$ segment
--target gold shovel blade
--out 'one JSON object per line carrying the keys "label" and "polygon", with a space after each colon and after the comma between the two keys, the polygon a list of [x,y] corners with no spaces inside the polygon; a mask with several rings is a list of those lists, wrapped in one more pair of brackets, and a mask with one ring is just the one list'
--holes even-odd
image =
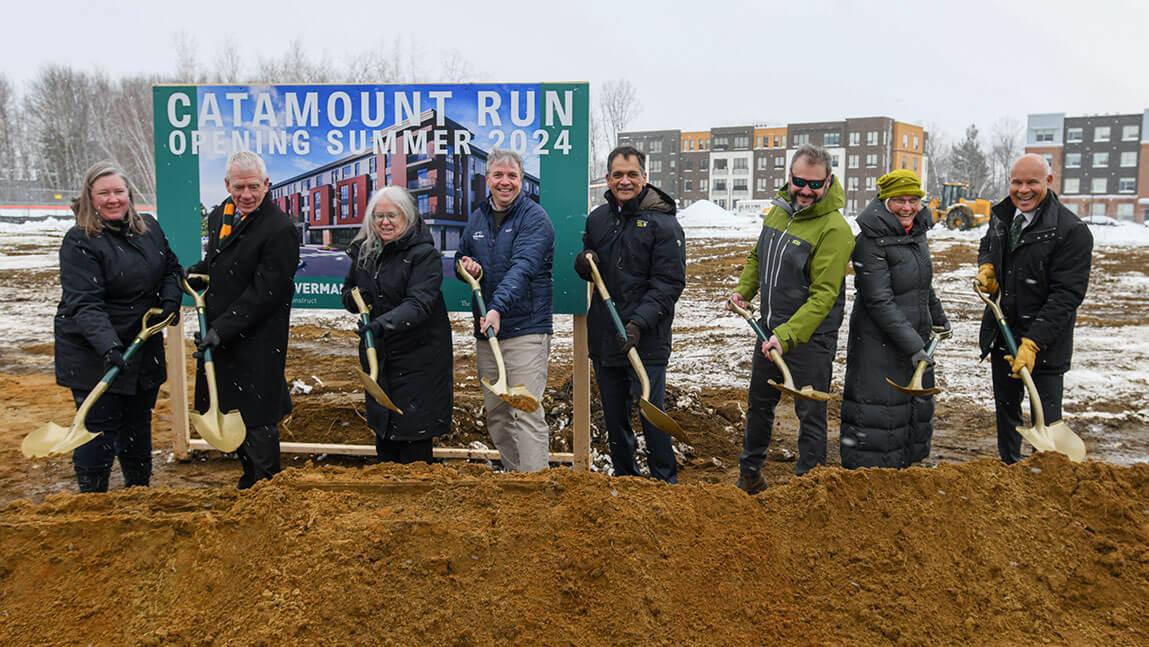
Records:
{"label": "gold shovel blade", "polygon": [[924,397],[935,395],[941,392],[941,388],[937,387],[915,389],[902,386],[893,382],[890,378],[886,378],[887,383],[896,390],[902,393],[913,396]]}
{"label": "gold shovel blade", "polygon": [[526,412],[533,412],[537,410],[540,405],[538,400],[522,385],[517,385],[509,388],[505,394],[500,395],[500,398],[513,408]]}
{"label": "gold shovel blade", "polygon": [[656,428],[663,432],[680,441],[688,444],[692,444],[690,438],[684,430],[666,413],[647,400],[643,399],[639,401],[641,415]]}
{"label": "gold shovel blade", "polygon": [[768,379],[769,384],[783,393],[787,393],[795,397],[811,400],[820,401],[827,401],[831,399],[830,394],[813,389],[812,386],[807,385],[800,388],[793,388],[786,385],[778,383],[772,380]]}
{"label": "gold shovel blade", "polygon": [[364,387],[365,391],[377,402],[382,406],[398,414],[403,415],[403,411],[392,401],[386,393],[370,375],[356,367],[356,373]]}
{"label": "gold shovel blade", "polygon": [[1046,426],[1046,434],[1051,441],[1056,451],[1065,455],[1073,462],[1082,462],[1086,455],[1086,449],[1084,441],[1063,421],[1058,421]]}
{"label": "gold shovel blade", "polygon": [[246,436],[246,428],[241,415],[238,411],[221,414],[216,410],[210,410],[206,413],[191,412],[189,416],[192,425],[200,436],[213,447],[220,451],[227,453],[234,452],[243,442]]}
{"label": "gold shovel blade", "polygon": [[1052,440],[1047,433],[1046,428],[1030,427],[1019,425],[1015,429],[1022,437],[1034,447],[1035,451],[1040,452],[1057,451],[1057,450]]}
{"label": "gold shovel blade", "polygon": [[21,443],[21,451],[26,458],[38,458],[67,453],[95,438],[98,434],[88,432],[86,428],[63,427],[55,423],[49,422],[26,436]]}

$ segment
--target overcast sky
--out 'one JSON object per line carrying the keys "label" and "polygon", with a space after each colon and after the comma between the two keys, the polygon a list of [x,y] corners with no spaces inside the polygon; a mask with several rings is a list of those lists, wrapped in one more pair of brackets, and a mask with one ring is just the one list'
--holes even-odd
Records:
{"label": "overcast sky", "polygon": [[481,81],[589,81],[593,85],[624,77],[636,86],[642,108],[631,129],[702,129],[722,125],[816,121],[879,114],[938,128],[953,138],[972,121],[985,131],[1005,116],[1023,123],[1030,112],[1127,113],[1149,109],[1149,2],[1020,0],[758,2],[698,1],[546,1],[329,2],[280,0],[270,3],[202,0],[185,3],[91,0],[6,3],[4,37],[0,39],[0,72],[21,89],[44,64],[63,63],[86,69],[99,68],[112,75],[174,72],[176,65],[175,38],[181,31],[193,37],[201,64],[210,64],[221,47],[234,47],[248,60],[282,55],[290,41],[300,39],[308,52],[341,64],[356,52],[399,39],[415,46],[426,81],[435,81],[443,53],[456,49]]}

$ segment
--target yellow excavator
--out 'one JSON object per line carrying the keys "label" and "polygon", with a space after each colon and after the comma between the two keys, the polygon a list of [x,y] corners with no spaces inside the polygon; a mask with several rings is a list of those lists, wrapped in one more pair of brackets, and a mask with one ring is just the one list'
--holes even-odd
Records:
{"label": "yellow excavator", "polygon": [[935,224],[940,221],[945,222],[948,229],[968,230],[989,222],[991,203],[988,199],[966,197],[969,192],[969,184],[962,182],[944,182],[941,197],[936,197],[931,198],[928,205],[933,213],[933,220]]}

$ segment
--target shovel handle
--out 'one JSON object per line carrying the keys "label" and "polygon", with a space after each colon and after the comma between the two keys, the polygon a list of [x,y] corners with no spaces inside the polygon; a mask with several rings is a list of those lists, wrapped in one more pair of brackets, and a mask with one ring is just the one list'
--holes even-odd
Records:
{"label": "shovel handle", "polygon": [[[480,317],[484,316],[487,311],[487,307],[481,293],[481,286],[477,280],[468,272],[464,268],[461,260],[456,262],[456,268],[459,275],[462,276],[472,289],[473,297],[478,306]],[[488,338],[492,338],[493,330],[493,326],[488,326],[485,332]]]}
{"label": "shovel handle", "polygon": [[616,307],[597,267],[591,254],[588,253],[584,256],[591,270],[593,281],[601,299],[606,306],[618,334],[624,338],[627,336],[625,326],[621,320]]}
{"label": "shovel handle", "polygon": [[[376,380],[378,376],[378,359],[373,332],[369,328],[365,328],[362,336],[365,344],[368,363],[369,376],[372,380]],[[354,287],[351,292],[351,296],[359,312],[360,320],[365,327],[370,324],[370,309],[363,298],[359,287]]]}
{"label": "shovel handle", "polygon": [[769,339],[765,332],[753,317],[750,311],[738,305],[732,300],[728,300],[727,305],[728,309],[737,314],[747,321],[755,332],[760,342],[764,342]]}
{"label": "shovel handle", "polygon": [[[1009,351],[1012,355],[1016,356],[1018,349],[1017,343],[1007,323],[1003,312],[998,302],[985,293],[982,292],[976,280],[972,282],[974,290],[978,296],[992,311],[995,319]],[[998,297],[1000,300],[1000,290]]]}

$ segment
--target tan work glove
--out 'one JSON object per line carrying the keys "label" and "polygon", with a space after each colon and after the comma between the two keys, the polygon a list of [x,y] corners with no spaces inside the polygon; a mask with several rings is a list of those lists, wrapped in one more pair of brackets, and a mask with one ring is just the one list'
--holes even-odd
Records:
{"label": "tan work glove", "polygon": [[993,295],[997,293],[999,288],[996,279],[996,274],[992,263],[984,263],[979,266],[976,278],[979,290],[986,294]]}
{"label": "tan work glove", "polygon": [[1021,368],[1025,367],[1032,376],[1035,365],[1036,355],[1040,349],[1031,339],[1023,337],[1017,353],[1016,357],[1008,355],[1004,356],[1005,360],[1011,363],[1011,367],[1012,377],[1019,378]]}

